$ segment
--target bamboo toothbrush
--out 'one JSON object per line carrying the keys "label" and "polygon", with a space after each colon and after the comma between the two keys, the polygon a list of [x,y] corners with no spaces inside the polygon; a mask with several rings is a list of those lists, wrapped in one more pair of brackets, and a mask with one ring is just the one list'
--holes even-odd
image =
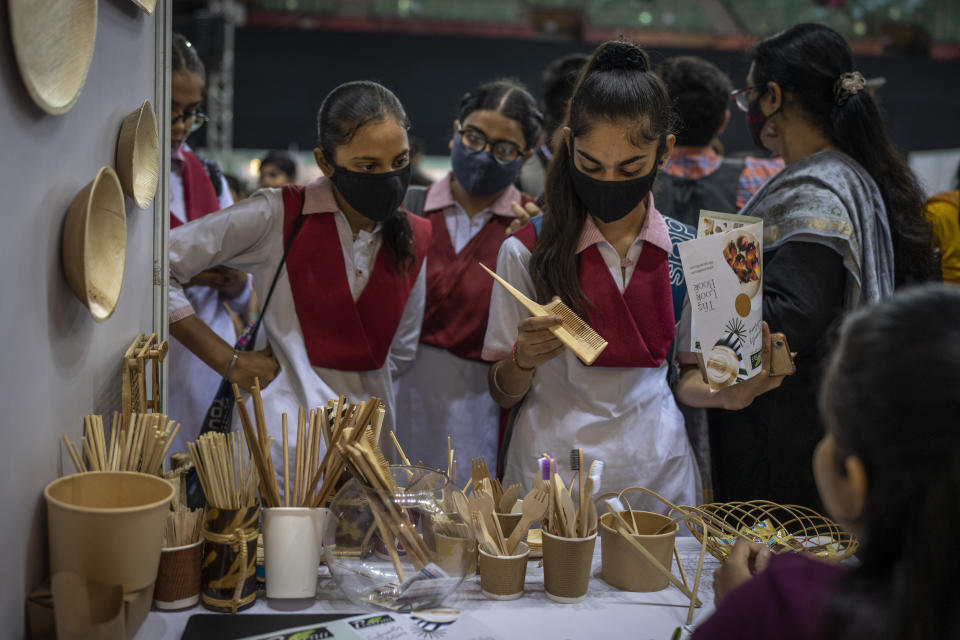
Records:
{"label": "bamboo toothbrush", "polygon": [[602,337],[560,300],[555,300],[545,305],[541,305],[529,298],[491,270],[481,263],[482,267],[499,283],[525,307],[535,316],[539,317],[551,315],[558,315],[562,320],[562,325],[550,327],[551,332],[569,348],[582,361],[588,365],[592,364],[606,347],[608,343]]}

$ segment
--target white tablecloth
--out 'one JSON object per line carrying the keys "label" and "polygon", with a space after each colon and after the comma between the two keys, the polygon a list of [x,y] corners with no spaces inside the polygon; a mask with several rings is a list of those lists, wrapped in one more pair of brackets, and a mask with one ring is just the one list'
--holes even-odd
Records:
{"label": "white tablecloth", "polygon": [[[600,579],[600,539],[596,544],[591,580],[587,597],[580,603],[571,605],[554,603],[546,597],[543,587],[543,571],[536,560],[529,561],[524,596],[515,601],[492,601],[482,596],[478,576],[470,576],[444,604],[462,611],[466,616],[455,624],[467,623],[470,618],[477,618],[500,638],[548,638],[552,640],[579,639],[597,640],[602,637],[628,637],[634,640],[668,640],[675,629],[685,624],[689,602],[673,585],[654,593],[634,593],[617,590]],[[318,597],[314,601],[292,603],[261,598],[249,609],[239,614],[295,613],[299,614],[362,613],[361,609],[344,598],[324,566],[319,579]],[[176,612],[151,611],[134,640],[179,640],[190,616],[210,611],[199,605],[190,609]],[[703,606],[695,611],[694,626],[713,612],[712,573],[720,564],[707,552],[698,594]],[[694,538],[678,537],[678,550],[688,581],[693,582],[700,548]]]}

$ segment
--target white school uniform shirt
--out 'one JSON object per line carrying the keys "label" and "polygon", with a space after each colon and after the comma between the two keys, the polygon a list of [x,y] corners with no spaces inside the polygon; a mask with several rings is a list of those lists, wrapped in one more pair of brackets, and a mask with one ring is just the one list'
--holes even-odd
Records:
{"label": "white school uniform shirt", "polygon": [[[220,384],[221,376],[204,363],[172,336],[168,342],[168,403],[167,412],[170,418],[180,423],[181,427],[171,447],[172,451],[186,450],[186,442],[196,440],[202,426],[203,420]],[[231,298],[210,287],[194,286],[186,289],[186,296],[194,313],[219,336],[232,345],[237,340],[236,331],[232,320],[223,305],[228,304],[234,312],[241,313],[245,311],[249,302],[251,289],[249,284],[237,297]],[[182,222],[187,222],[182,177],[183,166],[182,151],[190,148],[183,144],[181,151],[171,157],[170,190],[170,213]],[[221,175],[221,187],[218,202],[221,209],[229,207],[233,202],[227,183]]]}
{"label": "white school uniform shirt", "polygon": [[[285,265],[281,269],[273,295],[265,314],[261,329],[280,364],[279,374],[262,393],[264,411],[269,433],[274,439],[274,464],[282,464],[281,441],[281,413],[286,412],[295,425],[298,407],[315,408],[342,394],[355,403],[377,396],[387,405],[383,431],[394,428],[394,396],[392,379],[415,358],[424,308],[426,265],[424,261],[407,300],[386,361],[379,370],[347,371],[312,366],[308,358]],[[171,272],[170,302],[171,319],[187,305],[180,283],[187,281],[196,273],[220,264],[252,273],[256,289],[263,292],[264,300],[282,259],[285,243],[283,232],[284,208],[281,189],[260,189],[248,198],[221,212],[207,216],[172,231],[170,236]],[[306,187],[303,215],[334,215],[351,293],[356,301],[367,284],[382,242],[382,231],[379,224],[372,232],[361,231],[355,240],[345,215],[336,208],[330,181],[323,176]],[[252,417],[252,403],[248,397],[247,405]]]}
{"label": "white school uniform shirt", "polygon": [[[554,452],[558,469],[566,480],[573,476],[569,469],[569,450],[583,447],[586,465],[596,458],[605,461],[600,492],[617,492],[632,485],[654,490],[675,504],[698,505],[698,473],[681,415],[667,380],[667,362],[657,368],[584,366],[568,348],[558,356],[536,369],[529,391],[511,416],[513,431],[507,454],[504,484],[519,482],[529,489],[537,468],[537,458],[544,452]],[[644,226],[623,260],[604,238],[589,216],[582,232],[577,253],[595,244],[622,294],[629,282],[645,240],[671,252],[670,239],[661,215],[655,210],[651,197]],[[502,287],[494,286],[483,355],[490,362],[510,357],[517,334],[517,325],[530,314]],[[502,246],[498,256],[497,273],[529,297],[537,299],[528,267],[531,253],[519,239],[511,237]],[[626,496],[634,508],[665,512],[663,504],[635,492]]]}
{"label": "white school uniform shirt", "polygon": [[[451,443],[460,462],[483,455],[492,469],[497,457],[500,409],[490,395],[487,380],[490,364],[458,357],[445,349],[421,343],[415,361],[399,379],[397,393],[399,438],[409,459],[414,463],[421,460],[429,467],[447,469],[447,436],[451,437]],[[429,189],[424,205],[424,211],[443,209],[444,219],[455,253],[459,254],[494,216],[515,217],[510,204],[521,201],[520,191],[511,185],[490,207],[470,217],[453,198],[450,186],[452,171]],[[478,268],[469,272],[471,277],[490,278]]]}

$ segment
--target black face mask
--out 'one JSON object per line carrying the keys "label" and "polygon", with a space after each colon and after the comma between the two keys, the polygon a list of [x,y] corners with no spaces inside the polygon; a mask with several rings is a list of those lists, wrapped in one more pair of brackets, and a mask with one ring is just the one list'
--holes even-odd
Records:
{"label": "black face mask", "polygon": [[608,223],[621,219],[632,211],[646,196],[650,192],[657,174],[659,161],[655,163],[653,168],[647,175],[628,180],[618,181],[603,181],[594,179],[577,169],[572,156],[569,161],[569,172],[573,182],[574,190],[589,212],[600,220]]}
{"label": "black face mask", "polygon": [[395,214],[403,200],[411,179],[411,169],[409,164],[401,169],[384,173],[367,173],[351,171],[335,165],[331,180],[341,195],[352,208],[365,217],[375,222],[381,222]]}

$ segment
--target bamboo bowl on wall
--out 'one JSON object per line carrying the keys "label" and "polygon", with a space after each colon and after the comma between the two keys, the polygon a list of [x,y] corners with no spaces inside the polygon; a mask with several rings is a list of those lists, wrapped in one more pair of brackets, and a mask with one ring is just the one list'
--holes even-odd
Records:
{"label": "bamboo bowl on wall", "polygon": [[156,4],[156,0],[132,0],[133,3],[147,14],[152,16],[155,9]]}
{"label": "bamboo bowl on wall", "polygon": [[103,322],[113,314],[120,296],[124,272],[126,241],[126,214],[123,192],[117,175],[111,167],[102,167],[94,179],[79,192],[72,201],[64,222],[62,245],[62,259],[68,282],[75,295],[85,304],[96,321]]}
{"label": "bamboo bowl on wall", "polygon": [[97,0],[8,0],[11,36],[18,66],[30,96],[46,112],[57,115],[67,112],[76,102],[83,88],[93,56],[97,26]]}
{"label": "bamboo bowl on wall", "polygon": [[147,209],[152,202],[158,186],[160,166],[157,122],[155,112],[150,101],[146,99],[140,107],[125,118],[121,127],[116,150],[116,170],[124,192],[133,199],[141,210]]}

